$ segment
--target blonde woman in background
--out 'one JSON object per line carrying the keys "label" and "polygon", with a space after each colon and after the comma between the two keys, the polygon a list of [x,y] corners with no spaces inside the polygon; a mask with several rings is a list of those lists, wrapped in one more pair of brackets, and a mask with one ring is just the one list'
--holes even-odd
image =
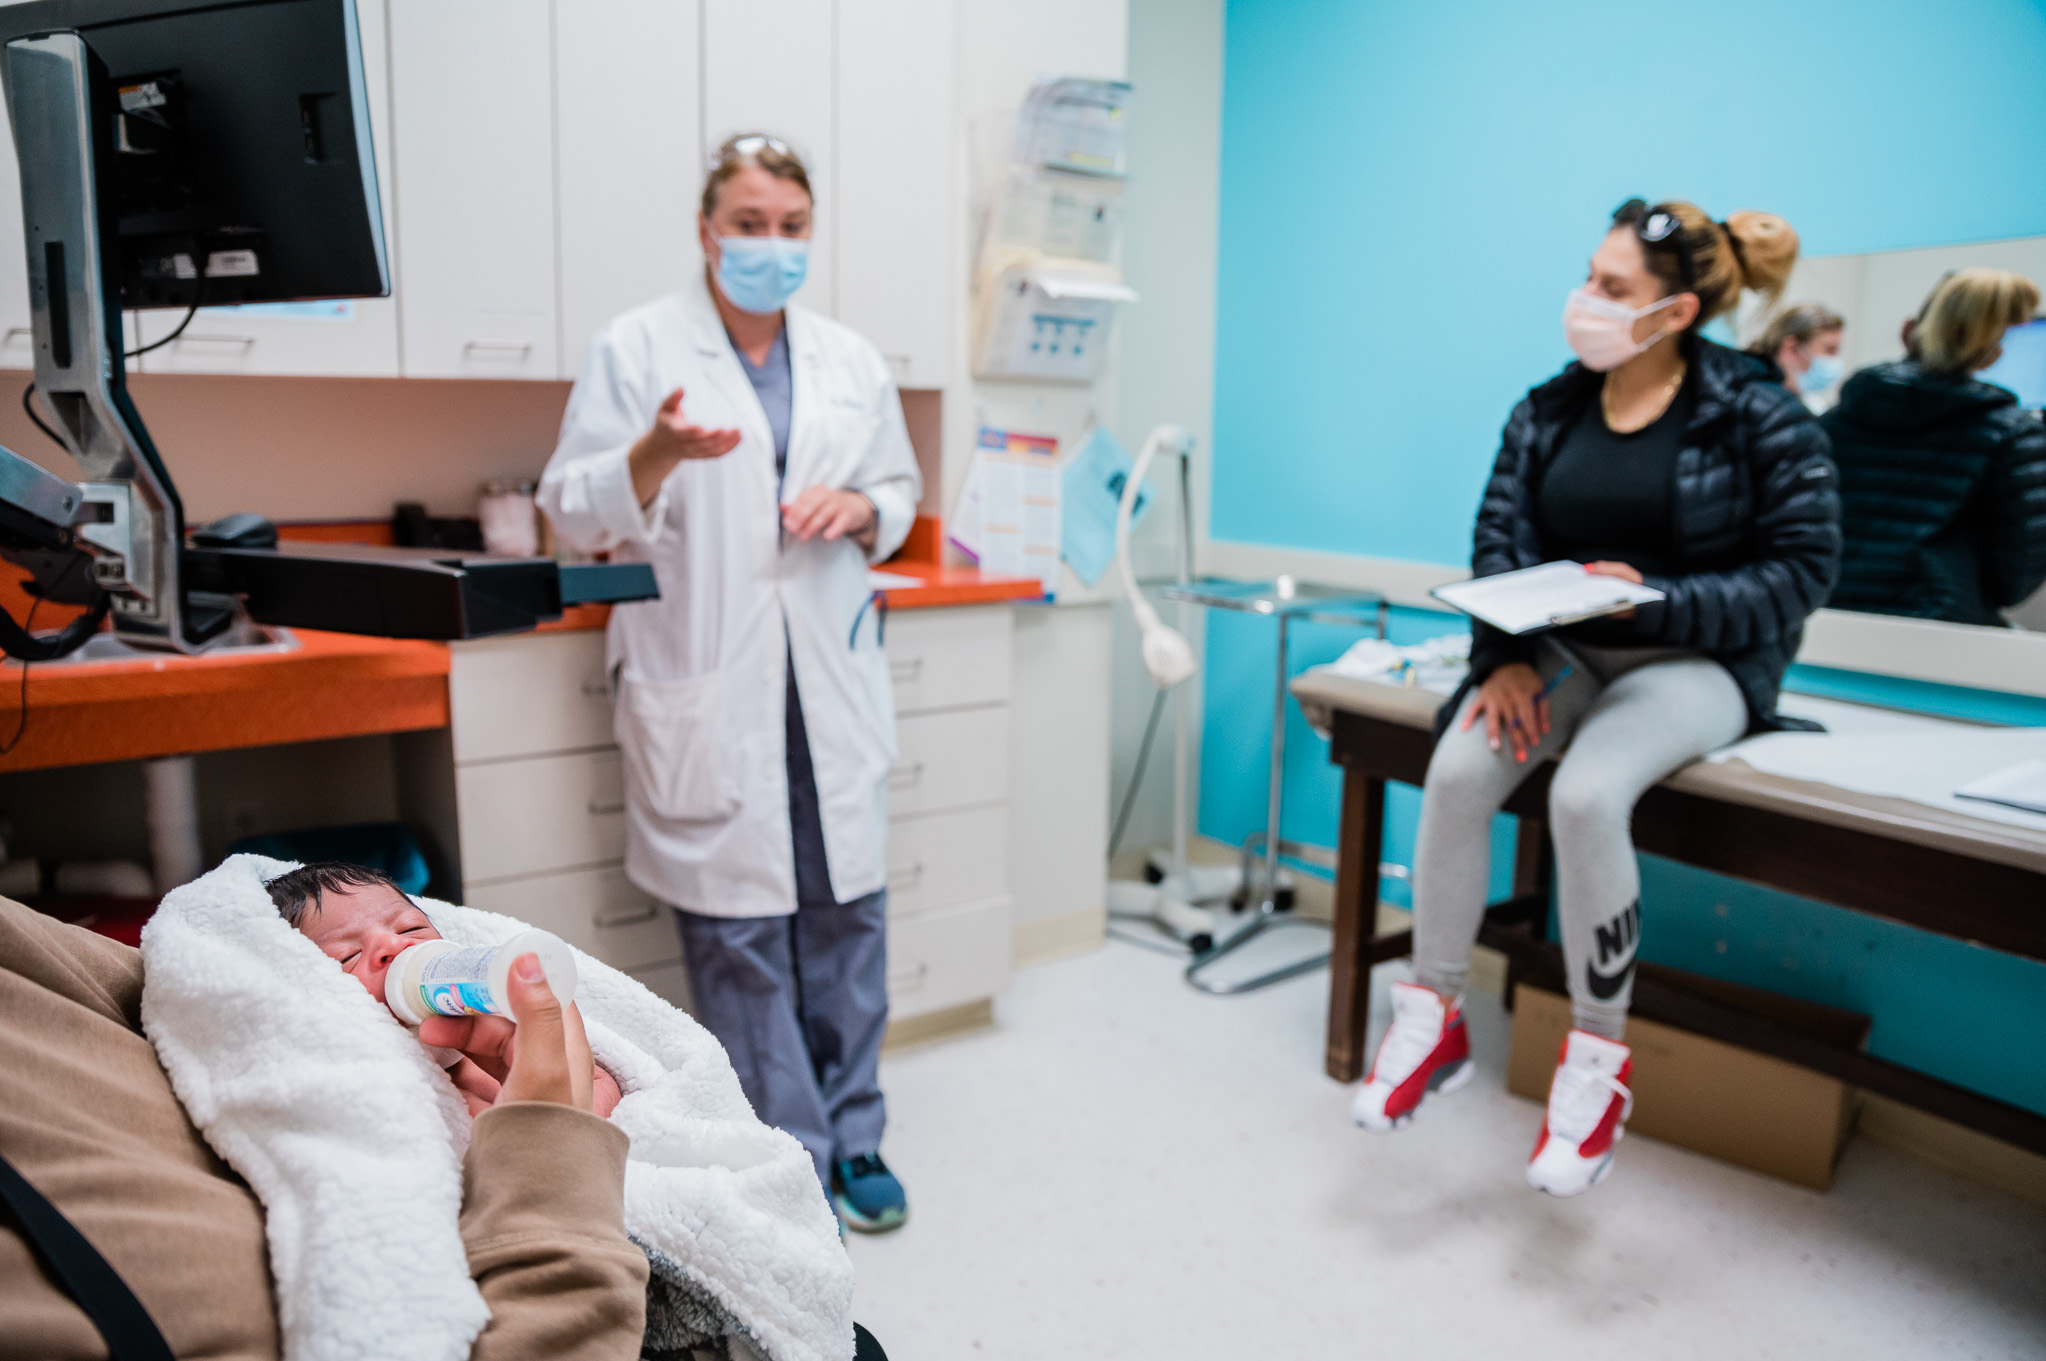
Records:
{"label": "blonde woman in background", "polygon": [[2005,627],[2002,610],[2020,603],[2046,582],[2046,426],[2009,391],[1972,376],[1997,362],[2007,328],[2034,319],[2041,298],[2034,282],[2008,271],[1973,267],[1942,279],[1907,332],[1908,357],[1860,371],[1847,381],[1838,404],[1821,419],[1832,440],[1841,478],[1845,547],[1841,576],[1829,603],[1836,608]]}
{"label": "blonde woman in background", "polygon": [[1822,303],[1803,303],[1777,314],[1758,340],[1749,347],[1750,352],[1772,360],[1784,374],[1784,385],[1818,413],[1833,405],[1832,390],[1845,374],[1841,356],[1845,319]]}

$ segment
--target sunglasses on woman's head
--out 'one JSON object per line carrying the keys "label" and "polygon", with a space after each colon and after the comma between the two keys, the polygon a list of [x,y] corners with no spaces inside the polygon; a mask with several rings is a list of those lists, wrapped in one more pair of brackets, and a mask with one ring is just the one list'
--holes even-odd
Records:
{"label": "sunglasses on woman's head", "polygon": [[1687,291],[1696,287],[1695,263],[1681,221],[1672,213],[1662,209],[1649,210],[1644,200],[1629,199],[1613,214],[1617,222],[1631,218],[1636,237],[1646,245],[1662,246],[1673,241],[1679,258],[1682,281]]}

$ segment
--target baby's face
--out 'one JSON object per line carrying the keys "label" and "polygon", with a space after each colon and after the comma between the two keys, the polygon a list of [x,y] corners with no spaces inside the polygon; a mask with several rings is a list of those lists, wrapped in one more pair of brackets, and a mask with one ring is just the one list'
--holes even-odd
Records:
{"label": "baby's face", "polygon": [[403,950],[420,942],[441,939],[424,913],[393,888],[380,884],[324,892],[316,905],[301,916],[299,929],[368,990],[381,1003],[385,1001],[385,975],[390,962]]}

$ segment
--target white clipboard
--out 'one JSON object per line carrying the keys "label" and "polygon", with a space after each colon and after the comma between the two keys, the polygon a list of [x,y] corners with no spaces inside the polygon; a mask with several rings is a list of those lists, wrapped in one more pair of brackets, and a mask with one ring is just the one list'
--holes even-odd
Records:
{"label": "white clipboard", "polygon": [[1667,598],[1662,591],[1619,578],[1588,573],[1582,563],[1558,561],[1527,569],[1464,581],[1437,588],[1431,593],[1446,604],[1511,634],[1518,635],[1622,612]]}

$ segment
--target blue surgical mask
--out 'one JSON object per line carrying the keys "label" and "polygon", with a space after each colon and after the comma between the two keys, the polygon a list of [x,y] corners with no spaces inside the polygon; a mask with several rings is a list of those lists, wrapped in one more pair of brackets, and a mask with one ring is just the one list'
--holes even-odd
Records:
{"label": "blue surgical mask", "polygon": [[809,242],[783,237],[719,237],[718,283],[727,300],[743,311],[764,316],[779,312],[806,279]]}
{"label": "blue surgical mask", "polygon": [[1826,391],[1839,381],[1844,371],[1843,361],[1836,355],[1813,354],[1806,372],[1797,378],[1797,385],[1800,393],[1807,396]]}

